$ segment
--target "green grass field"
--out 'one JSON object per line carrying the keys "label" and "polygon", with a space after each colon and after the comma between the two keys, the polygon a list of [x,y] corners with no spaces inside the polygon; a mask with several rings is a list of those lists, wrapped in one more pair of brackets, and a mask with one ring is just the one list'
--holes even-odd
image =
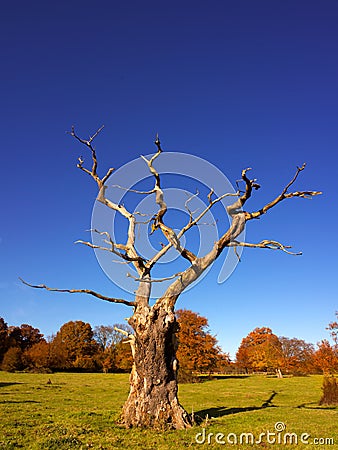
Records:
{"label": "green grass field", "polygon": [[[260,449],[269,448],[283,449],[338,448],[338,408],[318,407],[318,401],[321,395],[322,376],[318,376],[277,379],[258,375],[246,377],[226,377],[197,384],[180,385],[180,400],[189,413],[193,412],[203,423],[188,430],[161,433],[154,431],[136,429],[126,430],[116,425],[122,405],[128,394],[128,374],[70,374],[58,373],[50,375],[0,372],[0,449],[15,449],[19,448],[36,450],[51,449],[152,449],[156,450],[194,448]],[[196,433],[204,433],[205,428],[205,443],[196,443]],[[286,432],[297,434],[298,444],[295,443],[295,434],[291,446]],[[287,428],[278,434],[274,426],[282,422]],[[252,445],[250,436],[242,435],[242,446],[240,441],[242,433],[251,433],[255,441]],[[307,433],[310,437],[302,437],[308,444],[300,442],[302,433]],[[259,434],[269,432],[275,434],[269,434],[269,442],[266,434],[259,439]],[[216,433],[223,433],[224,437],[218,435],[216,443]],[[197,439],[203,442],[203,434]],[[321,439],[317,445],[314,439]],[[53,384],[47,384],[49,378]],[[288,443],[284,445],[284,437]]]}

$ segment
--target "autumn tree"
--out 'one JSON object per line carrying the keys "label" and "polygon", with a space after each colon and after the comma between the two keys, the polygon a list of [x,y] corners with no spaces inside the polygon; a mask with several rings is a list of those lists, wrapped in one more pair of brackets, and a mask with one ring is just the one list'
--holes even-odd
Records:
{"label": "autumn tree", "polygon": [[[114,172],[113,168],[109,169],[105,175],[99,176],[97,153],[92,143],[103,127],[87,140],[80,138],[72,127],[70,135],[89,151],[92,161],[91,168],[85,167],[83,157],[79,158],[77,167],[94,180],[98,189],[97,202],[119,215],[127,225],[126,238],[121,242],[116,242],[107,229],[94,231],[104,238],[104,245],[98,245],[92,242],[81,241],[84,245],[105,252],[110,252],[128,265],[132,266],[137,274],[134,278],[137,285],[134,301],[104,295],[89,289],[65,289],[51,288],[45,285],[30,285],[34,287],[61,292],[85,293],[108,302],[122,304],[132,308],[132,313],[128,321],[133,330],[130,340],[134,362],[130,382],[130,392],[122,412],[122,420],[127,427],[135,426],[185,428],[191,425],[189,415],[179,403],[177,393],[177,361],[176,357],[178,324],[175,314],[175,306],[180,294],[196,281],[227,248],[239,249],[243,247],[269,249],[289,252],[289,247],[273,240],[263,240],[258,243],[249,243],[242,240],[241,236],[246,224],[263,216],[282,201],[293,198],[310,198],[321,193],[314,191],[289,191],[305,166],[298,167],[294,176],[274,199],[255,211],[249,211],[244,209],[253,192],[260,187],[256,180],[248,177],[249,169],[243,169],[241,177],[244,189],[236,192],[215,193],[215,189],[211,188],[206,198],[205,207],[196,212],[191,209],[187,200],[185,205],[188,215],[187,223],[177,232],[169,219],[166,197],[163,188],[163,178],[156,166],[163,152],[160,141],[157,136],[155,143],[157,151],[152,157],[142,158],[153,180],[153,184],[150,190],[142,192],[135,189],[129,189],[129,194],[146,195],[153,195],[157,208],[148,221],[151,233],[161,233],[163,241],[161,247],[148,257],[143,256],[137,245],[137,224],[142,218],[142,211],[131,210],[122,202],[117,203],[111,198],[112,187],[108,188],[108,180]],[[224,230],[204,254],[197,253],[185,246],[183,237],[190,230],[200,225],[202,220],[211,209],[225,198],[230,201],[227,207],[228,218],[222,223]],[[159,279],[154,279],[154,269],[163,257],[173,249],[182,257],[186,265],[182,270]],[[151,301],[153,283],[171,279],[171,284],[165,287],[161,295]]]}
{"label": "autumn tree", "polygon": [[[332,346],[326,338],[317,344],[318,348],[314,354],[313,359],[315,367],[326,375],[332,374],[338,372],[338,321],[332,321],[326,329],[329,330],[331,336],[334,343]],[[338,310],[336,314],[338,320]]]}
{"label": "autumn tree", "polygon": [[131,369],[132,365],[132,358],[130,346],[122,345],[128,335],[132,333],[131,327],[127,324],[115,324],[111,326],[109,325],[106,326],[102,325],[94,327],[94,338],[99,346],[98,357],[102,366],[102,368],[105,373],[111,371],[127,371]]}
{"label": "autumn tree", "polygon": [[93,357],[97,350],[98,346],[93,337],[93,331],[90,324],[82,321],[70,321],[61,326],[61,327],[51,342],[52,354],[53,358],[61,364],[61,368],[69,369],[70,368],[74,368],[90,370],[94,369],[95,365]]}
{"label": "autumn tree", "polygon": [[303,340],[295,338],[290,338],[282,336],[279,337],[278,354],[278,365],[283,372],[288,373],[307,373],[312,371],[314,348],[313,344],[307,343]]}
{"label": "autumn tree", "polygon": [[107,326],[101,325],[95,327],[93,336],[99,345],[100,349],[104,352],[108,350],[113,345],[115,334],[119,333],[115,331],[113,326]]}
{"label": "autumn tree", "polygon": [[128,342],[123,340],[118,343],[115,348],[114,361],[114,369],[117,371],[125,372],[129,372],[132,368],[133,364],[133,358],[132,351],[131,347]]}
{"label": "autumn tree", "polygon": [[226,353],[222,352],[222,353],[218,355],[217,362],[215,369],[215,372],[220,373],[224,373],[231,372],[236,369],[235,368],[230,358],[230,357],[229,353]]}
{"label": "autumn tree", "polygon": [[331,375],[332,376],[324,376],[323,384],[322,389],[323,393],[321,398],[319,402],[320,405],[338,405],[338,384],[337,379],[336,377]]}
{"label": "autumn tree", "polygon": [[[334,342],[333,346],[325,339],[318,343],[318,348],[313,357],[313,362],[315,367],[324,374],[322,389],[323,393],[319,403],[321,405],[338,405],[338,384],[335,375],[338,371],[338,323],[335,321],[329,324],[327,328],[330,332],[332,338]],[[338,312],[335,313],[338,319]]]}
{"label": "autumn tree", "polygon": [[266,327],[256,328],[245,337],[242,340],[236,356],[237,365],[247,371],[261,371],[276,370],[278,367],[278,361],[280,353],[280,349],[281,345],[277,336],[273,334],[271,329]]}
{"label": "autumn tree", "polygon": [[17,370],[21,370],[23,368],[22,355],[22,350],[18,347],[10,347],[5,354],[2,363],[1,367],[3,371],[13,372]]}
{"label": "autumn tree", "polygon": [[24,352],[22,356],[23,364],[26,368],[33,370],[40,371],[44,371],[49,370],[54,367],[58,365],[53,361],[51,351],[51,344],[43,340],[33,345]]}
{"label": "autumn tree", "polygon": [[336,347],[338,348],[338,311],[337,310],[335,314],[337,318],[337,320],[335,321],[330,322],[327,328],[330,332],[330,334],[334,342]]}
{"label": "autumn tree", "polygon": [[2,360],[2,359],[8,348],[8,325],[2,317],[0,317],[0,364]]}
{"label": "autumn tree", "polygon": [[338,353],[335,347],[330,344],[328,340],[325,339],[318,343],[318,350],[314,353],[313,358],[314,363],[315,367],[321,371],[325,374],[330,374],[338,372]]}
{"label": "autumn tree", "polygon": [[42,341],[43,339],[43,334],[41,334],[39,329],[35,328],[28,324],[22,324],[20,327],[16,326],[12,326],[8,327],[8,336],[9,346],[14,347],[19,347],[23,351]]}
{"label": "autumn tree", "polygon": [[208,319],[190,310],[181,309],[176,311],[176,315],[179,326],[178,339],[179,345],[177,353],[177,357],[179,362],[179,367],[185,371],[212,372],[217,366],[218,359],[221,357],[221,349],[217,344],[217,340],[210,332],[208,326]]}
{"label": "autumn tree", "polygon": [[132,328],[127,324],[122,324],[116,323],[118,324],[109,325],[105,326],[105,325],[96,326],[93,331],[94,331],[93,337],[97,342],[103,351],[107,351],[113,348],[123,340],[126,336],[123,331],[127,333],[127,335],[132,332]]}

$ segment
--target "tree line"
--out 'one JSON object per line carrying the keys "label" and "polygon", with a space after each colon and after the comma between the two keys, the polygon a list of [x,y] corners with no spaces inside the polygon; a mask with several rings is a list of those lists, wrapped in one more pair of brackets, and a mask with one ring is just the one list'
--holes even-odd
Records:
{"label": "tree line", "polygon": [[[2,370],[10,371],[23,370],[42,372],[57,371],[92,371],[115,372],[130,372],[133,362],[131,348],[128,336],[132,336],[132,328],[126,324],[100,325],[93,328],[90,324],[82,321],[70,321],[62,325],[59,331],[50,337],[45,338],[39,329],[27,324],[19,326],[10,326],[0,317],[0,366]],[[182,378],[191,378],[192,371],[200,371],[211,372],[216,370],[221,371],[229,364],[229,356],[223,353],[218,345],[217,340],[210,332],[207,319],[189,310],[178,310],[177,315],[180,326],[179,335],[180,346],[178,354],[180,363],[180,371]]]}
{"label": "tree line", "polygon": [[[328,340],[323,340],[315,346],[297,338],[277,337],[269,327],[256,328],[243,338],[236,354],[236,360],[232,363],[228,354],[223,352],[218,343],[216,337],[212,335],[206,318],[189,310],[181,309],[176,312],[179,328],[178,334],[179,346],[177,353],[179,364],[179,376],[181,381],[192,381],[194,373],[226,373],[239,370],[247,373],[260,372],[276,372],[280,374],[291,374],[336,373],[338,369],[338,321],[329,323],[328,328],[333,341],[332,345]],[[64,324],[56,334],[46,339],[39,329],[27,324],[19,326],[10,326],[0,317],[0,359],[1,369],[8,371],[24,370],[41,372],[60,371],[83,371],[130,372],[133,362],[131,348],[128,344],[132,331],[130,325],[122,324],[92,326],[82,321],[70,321]]]}
{"label": "tree line", "polygon": [[281,377],[281,374],[291,374],[295,375],[320,373],[331,374],[338,372],[338,345],[337,338],[338,322],[333,322],[328,325],[333,339],[333,345],[325,339],[318,343],[316,347],[312,344],[297,338],[290,338],[283,336],[277,337],[269,327],[256,328],[247,335],[242,341],[236,354],[236,366],[247,373],[254,372],[277,372]]}

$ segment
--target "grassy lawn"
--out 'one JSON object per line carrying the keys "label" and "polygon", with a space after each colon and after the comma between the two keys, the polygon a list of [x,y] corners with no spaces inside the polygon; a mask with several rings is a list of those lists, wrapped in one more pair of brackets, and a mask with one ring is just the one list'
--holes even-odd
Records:
{"label": "grassy lawn", "polygon": [[[51,449],[152,449],[156,450],[194,448],[260,449],[269,448],[283,449],[338,448],[338,408],[318,407],[318,401],[321,395],[322,376],[317,376],[279,379],[256,376],[227,377],[201,383],[180,386],[180,400],[188,412],[193,412],[203,423],[188,430],[162,433],[146,430],[125,430],[116,424],[121,408],[128,392],[128,374],[33,374],[0,372],[0,449],[15,449],[19,448],[36,450]],[[287,428],[275,436],[271,434],[269,444],[265,434],[258,443],[260,433],[276,432],[274,425],[281,421]],[[287,432],[297,434],[299,444],[285,445],[283,440]],[[243,445],[239,445],[241,433],[253,433],[255,443],[243,441]],[[205,444],[199,444],[195,441],[196,433],[204,433],[204,427],[206,431]],[[329,443],[315,444],[314,438],[333,438],[334,444]],[[303,432],[311,436],[303,439],[309,444],[300,442]],[[223,433],[224,437],[218,436],[219,443],[215,442],[217,433]],[[203,442],[203,434],[197,438]],[[47,384],[49,378],[53,384]],[[277,443],[271,443],[275,437]]]}

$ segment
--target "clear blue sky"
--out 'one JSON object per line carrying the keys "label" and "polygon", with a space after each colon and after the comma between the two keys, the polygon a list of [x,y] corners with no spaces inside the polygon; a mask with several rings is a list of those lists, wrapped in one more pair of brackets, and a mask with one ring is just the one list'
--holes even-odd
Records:
{"label": "clear blue sky", "polygon": [[235,272],[225,284],[217,284],[217,267],[197,286],[181,297],[178,306],[191,309],[205,315],[224,349],[234,354],[242,338],[256,326],[269,326],[278,335],[294,336],[315,343],[329,334],[324,330],[337,308],[337,189],[336,184],[337,156],[338,4],[335,0],[315,1],[266,0],[155,2],[77,1],[61,2],[8,2],[2,5],[0,21],[1,49],[1,195],[2,215],[0,229],[1,272],[0,277],[0,313],[11,326],[29,322],[48,336],[68,320],[84,320],[94,325],[120,322],[129,315],[128,307],[108,304],[88,297],[36,291],[20,284],[18,275],[31,282],[60,287],[90,288],[112,296],[124,295],[105,276],[90,249],[72,244],[90,225],[92,207],[96,192],[94,183],[76,168],[76,159],[84,151],[65,133],[74,123],[84,137],[105,123],[105,130],[96,143],[102,170],[121,166],[138,155],[152,152],[154,134],[159,131],[165,150],[190,153],[208,160],[220,168],[232,182],[239,178],[241,169],[250,166],[263,187],[246,207],[255,209],[276,195],[293,174],[296,166],[308,162],[296,188],[322,190],[325,194],[312,200],[293,199],[278,206],[258,222],[248,224],[247,240],[275,239],[304,252],[302,257],[292,257],[280,252],[246,249]]}

